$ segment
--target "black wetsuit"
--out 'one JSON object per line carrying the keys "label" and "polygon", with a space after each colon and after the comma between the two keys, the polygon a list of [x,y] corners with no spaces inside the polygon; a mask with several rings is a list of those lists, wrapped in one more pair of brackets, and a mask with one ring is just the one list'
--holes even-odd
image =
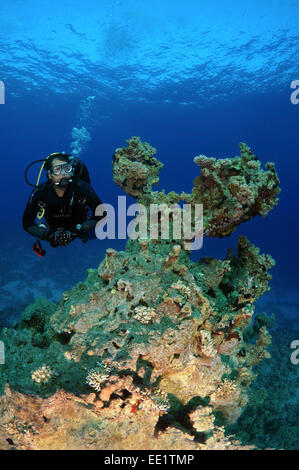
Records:
{"label": "black wetsuit", "polygon": [[[50,181],[42,184],[32,192],[24,212],[23,219],[23,227],[25,231],[34,236],[43,240],[48,240],[49,234],[60,228],[69,231],[76,232],[76,225],[79,224],[83,227],[78,236],[84,239],[84,235],[94,228],[98,222],[106,216],[106,212],[101,216],[95,216],[96,207],[102,204],[100,199],[90,185],[86,181],[74,179],[74,181],[67,187],[63,196],[59,198]],[[38,225],[35,221],[37,214],[43,207],[45,210],[44,217],[40,222],[46,221],[46,229]]]}

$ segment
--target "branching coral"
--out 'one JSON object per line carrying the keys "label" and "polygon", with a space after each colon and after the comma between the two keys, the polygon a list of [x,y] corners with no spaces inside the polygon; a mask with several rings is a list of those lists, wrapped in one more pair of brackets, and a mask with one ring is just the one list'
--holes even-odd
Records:
{"label": "branching coral", "polygon": [[226,379],[224,379],[217,388],[215,393],[216,397],[222,399],[226,399],[232,396],[233,395],[234,397],[237,391],[237,384],[230,380]]}
{"label": "branching coral", "polygon": [[90,370],[86,378],[86,382],[87,384],[98,392],[100,392],[103,384],[109,377],[111,370],[107,364],[105,363],[103,364],[97,363],[97,367]]}

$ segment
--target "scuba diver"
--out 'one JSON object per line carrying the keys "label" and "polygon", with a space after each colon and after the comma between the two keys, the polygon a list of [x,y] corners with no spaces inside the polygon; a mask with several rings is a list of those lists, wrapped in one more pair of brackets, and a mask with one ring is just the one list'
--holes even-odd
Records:
{"label": "scuba diver", "polygon": [[[95,216],[96,209],[102,202],[90,185],[88,169],[78,158],[68,154],[56,152],[51,154],[44,160],[38,160],[30,164],[25,171],[25,179],[27,183],[35,188],[31,194],[23,215],[23,227],[25,231],[38,238],[32,248],[38,256],[45,256],[45,251],[41,245],[40,240],[48,241],[52,247],[66,246],[76,238],[80,238],[84,242],[95,237],[94,230],[97,223],[106,217],[108,212],[104,211],[102,216]],[[43,161],[36,185],[31,184],[27,178],[28,169],[35,163]],[[39,185],[39,180],[44,167],[47,173],[48,181]]]}

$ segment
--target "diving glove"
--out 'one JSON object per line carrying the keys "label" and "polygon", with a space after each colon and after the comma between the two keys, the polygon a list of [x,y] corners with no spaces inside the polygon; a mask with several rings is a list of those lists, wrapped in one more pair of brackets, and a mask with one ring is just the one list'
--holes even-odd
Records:
{"label": "diving glove", "polygon": [[86,223],[82,223],[84,224],[80,224],[76,225],[76,229],[78,234],[78,237],[83,241],[81,242],[85,243],[88,241],[90,228],[88,224],[87,226]]}
{"label": "diving glove", "polygon": [[48,242],[49,240],[51,246],[54,247],[62,246],[66,246],[73,241],[76,237],[76,235],[69,231],[67,231],[63,229],[59,229],[54,232],[53,230],[48,236]]}

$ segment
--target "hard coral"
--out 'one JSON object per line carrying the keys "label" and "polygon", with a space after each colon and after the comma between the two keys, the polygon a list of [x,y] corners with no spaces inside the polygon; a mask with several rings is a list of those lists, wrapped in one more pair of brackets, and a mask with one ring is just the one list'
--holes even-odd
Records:
{"label": "hard coral", "polygon": [[154,309],[148,308],[149,307],[139,306],[141,307],[136,307],[134,310],[134,318],[139,321],[141,322],[139,323],[146,324],[151,323],[152,321],[156,319],[157,315]]}
{"label": "hard coral", "polygon": [[44,385],[48,384],[52,381],[55,376],[55,374],[51,367],[46,365],[44,365],[39,368],[33,371],[31,375],[32,380],[38,384],[40,385]]}
{"label": "hard coral", "polygon": [[86,378],[86,382],[89,386],[93,388],[98,392],[102,389],[102,385],[109,377],[111,370],[105,363],[102,366],[99,362],[97,366],[97,367],[93,369],[89,370],[88,374]]}

